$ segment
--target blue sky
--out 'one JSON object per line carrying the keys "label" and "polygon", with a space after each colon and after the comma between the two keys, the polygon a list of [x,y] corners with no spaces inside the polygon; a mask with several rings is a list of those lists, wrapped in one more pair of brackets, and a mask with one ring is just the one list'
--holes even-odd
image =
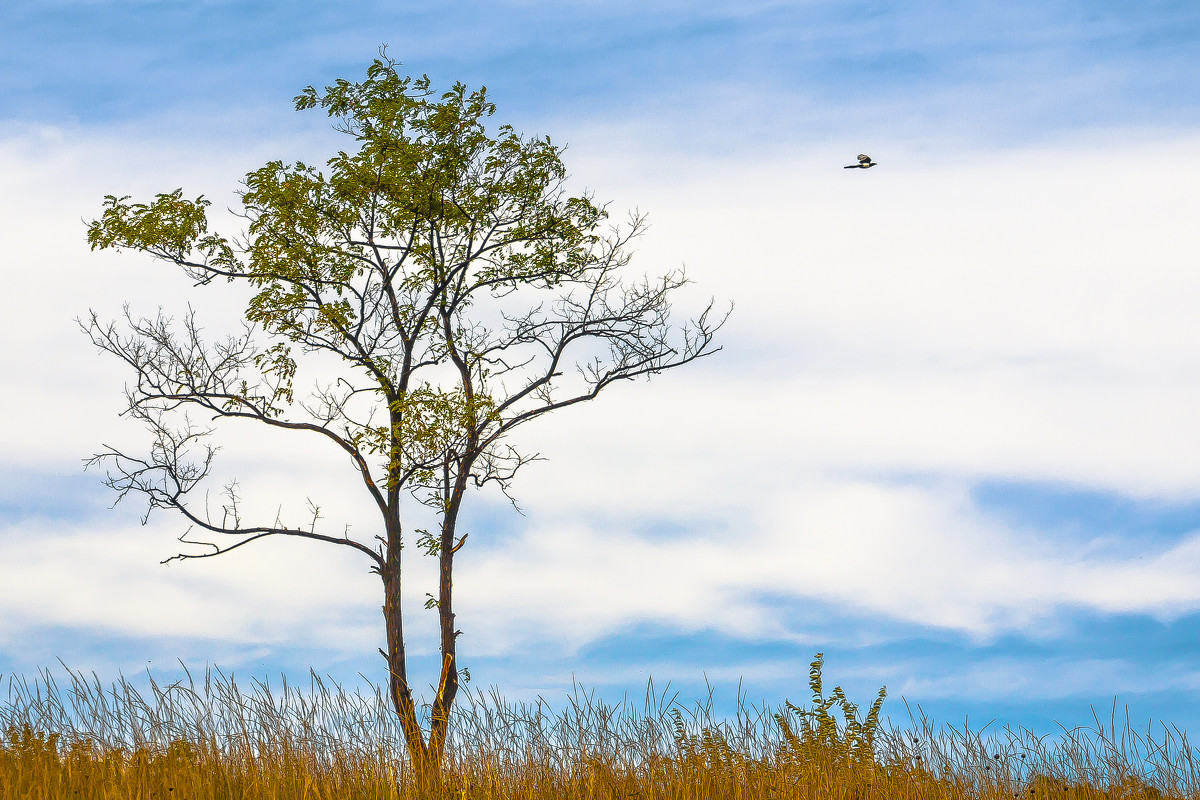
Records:
{"label": "blue sky", "polygon": [[[183,275],[135,254],[89,253],[83,233],[107,193],[147,198],[178,187],[233,207],[240,178],[272,158],[319,163],[347,144],[318,112],[295,113],[291,100],[305,86],[361,77],[382,42],[410,74],[489,87],[499,121],[564,144],[573,187],[651,216],[633,265],[654,274],[685,264],[696,283],[681,311],[714,296],[737,303],[719,355],[647,383],[629,384],[521,436],[551,460],[528,467],[516,485],[524,517],[491,495],[476,497],[456,578],[461,658],[475,686],[561,709],[574,680],[607,701],[642,700],[649,676],[691,705],[713,686],[718,717],[734,707],[738,685],[752,704],[809,703],[807,664],[824,651],[827,690],[839,683],[864,711],[884,684],[891,725],[909,726],[903,698],[937,724],[1052,734],[1116,715],[1144,735],[1148,720],[1200,729],[1200,395],[1197,245],[1200,11],[1192,3],[506,2],[416,3],[8,2],[0,5],[0,265],[11,302],[0,329],[12,346],[0,352],[6,425],[0,451],[0,674],[36,678],[38,667],[71,668],[144,686],[147,665],[161,685],[213,663],[250,692],[250,678],[306,686],[309,667],[350,689],[382,683],[380,589],[363,560],[292,540],[163,567],[185,526],[161,511],[143,528],[135,499],[120,504],[81,461],[107,443],[135,449],[146,435],[119,417],[127,374],[76,328],[75,317],[185,312],[189,301],[212,338],[234,331],[246,298],[235,286],[194,290]],[[324,461],[302,444],[239,428],[227,432],[212,489],[236,475],[261,513],[303,516],[306,496],[368,539],[372,521],[339,459]],[[435,680],[434,614],[420,607],[434,580],[433,565],[410,561],[410,675],[419,687]],[[862,151],[881,164],[870,171],[842,171]],[[215,213],[216,226],[232,233],[237,219]]]}

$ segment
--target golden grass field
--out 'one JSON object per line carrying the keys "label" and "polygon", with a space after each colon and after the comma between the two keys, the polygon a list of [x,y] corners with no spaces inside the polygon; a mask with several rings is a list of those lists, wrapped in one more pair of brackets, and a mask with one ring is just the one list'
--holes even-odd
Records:
{"label": "golden grass field", "polygon": [[[224,702],[218,709],[201,703],[193,687],[173,684],[161,692],[151,678],[157,704],[151,708],[122,679],[123,699],[75,678],[72,695],[82,732],[71,723],[53,683],[11,701],[0,712],[8,736],[0,749],[0,800],[135,800],[370,800],[430,798],[462,800],[688,799],[923,800],[974,798],[989,800],[1200,800],[1186,736],[1179,749],[1170,735],[1161,745],[1148,738],[1153,775],[1142,774],[1141,738],[1125,729],[1118,744],[1115,729],[1095,743],[1070,731],[1064,745],[1048,751],[1030,734],[1028,745],[1009,731],[1003,745],[966,734],[935,737],[924,718],[919,733],[878,730],[878,714],[886,693],[882,689],[864,722],[838,686],[827,700],[821,691],[821,653],[809,668],[814,710],[803,710],[788,702],[776,713],[748,714],[740,702],[736,720],[713,726],[704,708],[685,716],[664,694],[652,710],[653,684],[649,687],[645,717],[577,701],[548,728],[540,708],[513,711],[493,693],[495,708],[484,706],[482,694],[456,706],[441,779],[417,785],[405,754],[368,729],[369,721],[390,731],[394,718],[376,689],[376,707],[364,714],[346,714],[348,697],[339,689],[335,708],[342,723],[329,722],[330,696],[314,673],[321,700],[310,705],[300,697],[300,714],[288,715],[286,683],[283,709],[277,709],[269,691],[245,698],[233,684],[216,686]],[[828,710],[839,703],[846,722],[840,727]],[[181,713],[185,704],[197,710],[190,719]],[[205,697],[214,697],[206,674]],[[130,752],[115,742],[133,743]]]}

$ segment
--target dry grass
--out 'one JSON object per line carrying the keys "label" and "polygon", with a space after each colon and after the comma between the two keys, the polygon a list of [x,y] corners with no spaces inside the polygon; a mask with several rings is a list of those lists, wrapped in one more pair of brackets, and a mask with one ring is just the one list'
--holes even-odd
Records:
{"label": "dry grass", "polygon": [[[1047,752],[1030,734],[1030,747],[1008,731],[1005,745],[967,735],[936,738],[923,718],[920,733],[880,733],[877,718],[886,692],[881,691],[864,723],[838,686],[829,700],[822,697],[819,653],[809,672],[815,707],[809,712],[788,703],[776,713],[746,714],[740,694],[736,720],[712,725],[710,688],[708,705],[687,716],[649,686],[644,717],[578,699],[548,729],[541,705],[510,710],[493,691],[491,708],[481,693],[456,706],[444,777],[438,785],[416,786],[405,754],[398,749],[397,722],[376,688],[374,709],[360,704],[357,714],[339,687],[334,719],[327,716],[329,695],[318,677],[322,703],[310,705],[296,693],[298,708],[292,716],[286,682],[283,705],[277,710],[269,690],[245,699],[233,684],[217,686],[222,706],[202,705],[193,685],[172,684],[162,693],[151,678],[156,701],[152,709],[121,679],[122,699],[113,685],[111,707],[96,680],[96,693],[73,675],[72,703],[82,731],[70,720],[48,673],[46,698],[12,700],[0,713],[9,741],[0,750],[0,799],[252,800],[450,798],[457,800],[569,800],[589,798],[869,800],[1200,800],[1187,741],[1172,753],[1173,738],[1152,747],[1153,781],[1134,766],[1144,763],[1136,734],[1117,745],[1098,723],[1100,748],[1070,732],[1062,748]],[[846,723],[840,728],[828,709],[839,703]],[[205,696],[212,702],[211,673],[206,673]],[[191,719],[180,714],[185,701],[193,707]]]}

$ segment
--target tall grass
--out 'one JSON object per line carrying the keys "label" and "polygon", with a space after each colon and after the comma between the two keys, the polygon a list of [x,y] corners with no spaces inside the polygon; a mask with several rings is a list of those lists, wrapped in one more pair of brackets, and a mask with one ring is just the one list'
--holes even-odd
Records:
{"label": "tall grass", "polygon": [[[40,686],[13,701],[0,709],[8,744],[0,748],[0,800],[123,798],[186,800],[398,799],[403,798],[569,800],[591,798],[870,800],[1200,800],[1190,748],[1150,741],[1154,775],[1143,774],[1139,737],[1107,738],[1097,720],[1101,748],[1069,731],[1067,743],[1048,751],[1030,734],[1028,743],[1008,731],[1003,745],[968,734],[936,737],[923,716],[919,732],[879,731],[883,689],[863,722],[839,686],[827,700],[821,686],[822,657],[819,653],[809,669],[814,706],[808,711],[786,702],[777,712],[746,712],[740,692],[736,719],[713,724],[711,686],[707,705],[685,715],[679,705],[648,685],[645,715],[580,700],[578,685],[568,709],[548,723],[541,706],[512,709],[493,690],[491,707],[481,692],[455,707],[443,776],[434,784],[418,785],[400,741],[399,726],[378,688],[372,708],[356,693],[357,710],[339,686],[332,718],[329,694],[318,676],[311,674],[321,700],[311,704],[285,688],[278,710],[268,688],[247,698],[232,684],[215,686],[223,703],[214,710],[211,671],[205,673],[205,703],[201,704],[191,678],[161,691],[151,676],[156,703],[152,709],[121,677],[121,696],[113,685],[110,705],[97,679],[95,692],[71,672],[75,721],[67,714],[49,673],[44,701]],[[843,726],[828,712],[836,702],[842,708]]]}

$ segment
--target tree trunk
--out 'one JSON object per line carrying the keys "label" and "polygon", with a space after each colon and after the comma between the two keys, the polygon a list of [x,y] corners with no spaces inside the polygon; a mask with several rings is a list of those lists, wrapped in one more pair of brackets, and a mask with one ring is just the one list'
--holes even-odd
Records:
{"label": "tree trunk", "polygon": [[438,691],[433,706],[429,746],[429,758],[432,763],[440,764],[444,753],[445,741],[449,731],[449,716],[458,690],[458,675],[456,657],[456,639],[459,632],[454,629],[452,581],[454,555],[465,540],[465,536],[456,546],[454,540],[457,518],[465,488],[470,461],[464,461],[460,466],[444,514],[440,540],[439,561],[439,598],[438,603],[443,661]]}
{"label": "tree trunk", "polygon": [[383,607],[388,652],[380,651],[387,661],[389,672],[389,691],[393,706],[399,718],[409,756],[417,774],[423,773],[428,765],[428,754],[418,720],[412,695],[407,679],[401,600],[401,569],[399,536],[389,531],[386,563],[382,574],[385,599]]}
{"label": "tree trunk", "polygon": [[444,755],[445,743],[449,730],[449,716],[457,690],[458,683],[455,657],[452,652],[444,654],[442,669],[436,698],[433,705],[431,727],[427,757],[428,763],[432,770],[439,768]]}
{"label": "tree trunk", "polygon": [[[388,652],[380,651],[387,661],[389,669],[389,687],[392,703],[399,718],[409,756],[419,786],[425,787],[439,778],[449,727],[449,715],[458,687],[453,634],[449,635],[449,651],[446,647],[445,625],[447,621],[443,612],[443,662],[437,695],[434,701],[428,747],[420,727],[411,690],[407,678],[401,602],[400,547],[394,544],[400,538],[390,536],[383,577],[385,595],[384,612]],[[453,614],[449,614],[449,625],[453,620]],[[441,594],[445,597],[445,583]]]}
{"label": "tree trunk", "polygon": [[450,566],[453,555],[453,549],[443,547],[441,561],[439,612],[441,627],[441,646],[443,661],[437,695],[433,704],[429,745],[429,759],[434,764],[440,764],[443,756],[445,743],[449,730],[449,716],[458,688],[458,673],[456,663],[456,651],[451,600]]}

